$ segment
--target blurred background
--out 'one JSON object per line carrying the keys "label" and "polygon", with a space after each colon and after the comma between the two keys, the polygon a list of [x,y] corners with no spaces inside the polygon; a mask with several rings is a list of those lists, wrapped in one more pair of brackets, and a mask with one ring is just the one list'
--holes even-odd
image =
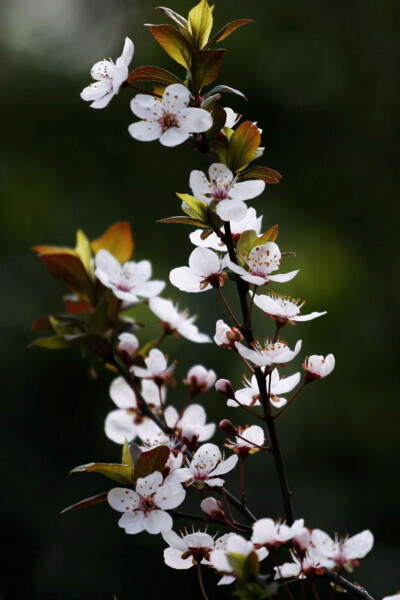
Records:
{"label": "blurred background", "polygon": [[[109,482],[98,474],[68,476],[69,469],[92,460],[111,462],[120,458],[120,448],[103,435],[104,417],[114,407],[108,395],[110,373],[102,373],[95,382],[87,378],[87,364],[73,350],[53,352],[27,346],[35,338],[29,327],[36,316],[62,310],[63,284],[52,278],[29,248],[35,244],[75,245],[75,231],[80,227],[93,239],[118,220],[130,221],[136,241],[135,259],[149,258],[154,264],[154,277],[166,279],[173,266],[186,264],[191,248],[185,226],[155,224],[156,219],[180,213],[175,191],[187,192],[190,168],[201,168],[201,158],[181,147],[172,150],[131,140],[126,128],[135,120],[129,108],[130,91],[123,91],[105,110],[93,111],[78,95],[89,82],[91,65],[104,56],[119,57],[126,34],[134,40],[136,49],[132,67],[152,63],[183,74],[155,42],[142,23],[167,21],[148,0],[2,0],[0,7],[1,89],[1,238],[2,324],[1,481],[0,518],[2,529],[0,599],[92,600],[176,597],[177,593],[200,599],[194,573],[169,570],[162,561],[163,540],[146,535],[128,536],[117,526],[118,515],[104,505],[60,516],[61,508],[108,488]],[[377,543],[352,579],[361,582],[378,599],[400,589],[398,301],[399,181],[398,177],[400,6],[396,0],[308,0],[216,1],[215,18],[218,27],[235,18],[255,19],[224,42],[228,50],[219,82],[241,89],[250,101],[227,95],[222,101],[263,127],[264,164],[280,171],[284,179],[251,203],[264,218],[264,229],[279,222],[281,250],[297,252],[297,258],[286,258],[284,271],[301,268],[298,278],[285,285],[284,293],[307,300],[307,310],[328,310],[327,317],[284,330],[289,343],[303,338],[302,355],[335,353],[338,366],[328,379],[310,386],[278,424],[297,516],[331,533],[353,534],[370,527]],[[170,339],[165,349],[179,359],[178,378],[194,363],[203,363],[240,387],[242,364],[213,345],[202,346]],[[246,482],[255,514],[279,517],[282,513],[274,466],[259,455],[250,460]],[[199,314],[199,328],[213,336],[215,319],[225,316],[213,293],[186,295],[169,286],[164,294]],[[213,393],[201,399],[213,421],[227,415],[222,398]],[[228,589],[215,589],[216,578],[211,573],[205,579],[211,598],[228,597]],[[260,338],[271,332],[271,324],[258,315],[255,331]],[[175,0],[171,8],[186,15],[193,4],[186,0]],[[152,327],[139,338],[148,340],[157,330],[156,318],[145,312]],[[181,387],[170,393],[170,400],[181,405],[186,391]],[[236,424],[248,422],[234,410],[229,415]],[[301,367],[302,356],[288,370]],[[235,475],[228,484],[237,490]]]}

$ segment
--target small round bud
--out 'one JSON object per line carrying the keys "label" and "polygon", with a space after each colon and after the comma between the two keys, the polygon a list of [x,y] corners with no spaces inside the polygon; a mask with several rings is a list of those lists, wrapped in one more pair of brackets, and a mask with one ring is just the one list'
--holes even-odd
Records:
{"label": "small round bud", "polygon": [[121,333],[118,338],[119,342],[118,346],[118,350],[121,355],[122,356],[130,360],[136,355],[139,349],[139,344],[138,340],[134,334],[128,333]]}
{"label": "small round bud", "polygon": [[221,502],[212,497],[208,497],[201,502],[200,506],[203,512],[214,520],[223,520],[225,517]]}
{"label": "small round bud", "polygon": [[235,393],[232,384],[229,380],[225,379],[220,379],[216,382],[215,387],[216,391],[225,397],[229,399],[235,399]]}
{"label": "small round bud", "polygon": [[239,432],[237,428],[232,424],[232,422],[227,419],[223,419],[220,423],[219,426],[221,430],[225,433],[229,435],[234,435],[236,436]]}
{"label": "small round bud", "polygon": [[195,395],[199,393],[205,393],[209,391],[211,387],[215,384],[216,378],[216,373],[212,370],[207,370],[204,366],[200,365],[194,365],[188,372],[184,383],[189,386],[192,395]]}
{"label": "small round bud", "polygon": [[302,366],[306,372],[305,377],[306,384],[316,379],[321,379],[325,377],[330,374],[333,370],[335,366],[335,359],[333,354],[328,354],[325,359],[322,355],[314,355],[307,357],[305,361]]}

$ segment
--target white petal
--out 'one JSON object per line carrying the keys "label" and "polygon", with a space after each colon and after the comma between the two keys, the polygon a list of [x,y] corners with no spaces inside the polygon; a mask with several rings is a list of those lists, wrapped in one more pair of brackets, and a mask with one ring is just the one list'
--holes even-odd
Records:
{"label": "white petal", "polygon": [[346,558],[351,559],[360,559],[365,557],[368,552],[372,549],[374,541],[374,537],[370,530],[364,530],[364,531],[346,540],[343,547]]}
{"label": "white petal", "polygon": [[[263,429],[259,426],[253,425],[244,430],[241,434],[241,437],[247,440],[250,446],[253,444],[260,446],[264,445],[265,438]],[[239,440],[240,443],[240,437]]]}
{"label": "white petal", "polygon": [[131,100],[130,106],[132,111],[136,116],[149,122],[158,122],[162,115],[162,110],[160,102],[156,100],[153,96],[144,94],[139,94]]}
{"label": "white petal", "polygon": [[229,257],[225,257],[224,262],[225,266],[227,267],[235,273],[241,275],[246,275],[248,272],[242,267],[231,261]]}
{"label": "white petal", "polygon": [[181,536],[180,536],[175,532],[172,530],[167,530],[169,531],[162,532],[162,536],[165,541],[169,544],[169,546],[182,552],[185,552],[188,548],[187,544],[184,541]]}
{"label": "white petal", "polygon": [[135,534],[139,533],[144,530],[145,526],[145,517],[142,511],[138,511],[140,512],[134,513],[130,512],[123,515],[122,516],[118,523],[120,527],[124,528],[127,534]]}
{"label": "white petal", "polygon": [[134,45],[132,41],[129,37],[126,37],[125,40],[123,51],[121,55],[117,60],[116,63],[118,67],[120,64],[124,64],[127,68],[128,67],[132,59],[134,52]]}
{"label": "white petal", "polygon": [[129,125],[128,130],[129,134],[135,139],[142,141],[153,141],[160,138],[162,134],[162,127],[158,122],[140,121]]}
{"label": "white petal", "polygon": [[95,109],[101,109],[106,107],[110,102],[114,95],[114,93],[110,91],[110,92],[106,94],[106,95],[99,99],[94,101],[90,106]]}
{"label": "white petal", "polygon": [[170,147],[174,147],[183,143],[189,138],[189,133],[185,130],[181,128],[177,127],[170,127],[160,136],[160,143],[165,146]]}
{"label": "white petal", "polygon": [[251,540],[254,544],[262,544],[270,542],[274,537],[275,529],[275,523],[272,519],[268,518],[264,518],[257,521],[253,524],[253,532]]}
{"label": "white petal", "polygon": [[169,406],[165,409],[164,414],[165,420],[168,427],[173,428],[174,428],[176,423],[177,423],[179,415],[178,412],[174,406]]}
{"label": "white petal", "polygon": [[224,575],[219,581],[217,585],[228,585],[234,582],[236,578],[236,577],[228,575]]}
{"label": "white petal", "polygon": [[217,234],[213,233],[204,240],[200,237],[204,230],[199,229],[192,232],[189,236],[190,240],[194,245],[202,247],[209,248],[216,250],[220,252],[226,252],[227,250],[226,246],[221,241]]}
{"label": "white petal", "polygon": [[236,183],[232,186],[229,193],[231,198],[237,200],[247,200],[252,199],[260,195],[264,191],[265,187],[265,183],[260,180],[250,180],[247,181]]}
{"label": "white petal", "polygon": [[272,281],[283,283],[291,280],[298,274],[299,270],[296,270],[285,274],[269,275],[268,274],[268,279]]}
{"label": "white petal", "polygon": [[307,315],[301,315],[291,318],[291,320],[298,322],[302,322],[312,320],[319,317],[324,315],[327,314],[327,310],[322,312],[313,312]]}
{"label": "white petal", "polygon": [[183,321],[177,326],[177,330],[180,335],[191,341],[198,343],[208,343],[212,341],[209,336],[205,334],[199,332],[197,326],[192,323],[188,321]]}
{"label": "white petal", "polygon": [[109,491],[107,498],[108,502],[113,509],[124,513],[128,511],[131,511],[138,506],[140,499],[137,493],[132,490],[125,488],[114,488]]}
{"label": "white petal", "polygon": [[192,272],[196,275],[200,277],[205,278],[214,273],[220,272],[220,260],[216,254],[211,249],[197,247],[191,254],[189,258],[189,266]]}
{"label": "white petal", "polygon": [[203,109],[197,108],[187,108],[180,112],[179,119],[179,126],[186,131],[195,133],[204,132],[211,128],[213,124],[213,120],[211,116],[208,112]]}
{"label": "white petal", "polygon": [[196,452],[193,457],[191,465],[196,466],[197,464],[201,465],[209,472],[213,470],[218,464],[221,458],[221,453],[219,448],[215,444],[207,443],[201,446]]}
{"label": "white petal", "polygon": [[167,367],[167,361],[163,353],[159,349],[155,348],[150,351],[149,356],[145,359],[145,363],[150,372],[156,375],[163,372]]}
{"label": "white petal", "polygon": [[126,438],[130,442],[137,436],[137,430],[134,421],[134,415],[124,410],[118,409],[110,412],[105,419],[105,432],[107,437],[118,444],[124,444]]}
{"label": "white petal", "polygon": [[281,565],[279,569],[275,566],[276,574],[275,579],[286,578],[296,577],[300,574],[301,570],[301,566],[299,564],[293,563],[283,563],[285,564]]}
{"label": "white petal", "polygon": [[210,439],[214,436],[216,430],[216,426],[214,423],[210,423],[201,428],[200,434],[198,440],[200,442],[206,441]]}
{"label": "white petal", "polygon": [[198,404],[191,404],[185,411],[180,421],[180,425],[183,426],[194,424],[201,426],[204,426],[206,422],[206,413],[204,407]]}
{"label": "white petal", "polygon": [[148,281],[135,287],[135,292],[138,296],[146,298],[150,298],[156,296],[162,292],[166,285],[164,281],[152,280],[153,281]]}
{"label": "white petal", "polygon": [[172,529],[173,523],[172,517],[166,512],[162,510],[152,510],[144,520],[144,528],[148,533],[153,534],[158,534],[162,532],[167,530]]}
{"label": "white petal", "polygon": [[171,113],[176,115],[179,112],[183,110],[188,106],[190,98],[190,91],[182,84],[172,84],[165,88],[162,101],[163,108],[165,112]]}
{"label": "white petal", "polygon": [[[206,288],[200,289],[200,283],[202,278],[194,273],[189,267],[184,266],[182,267],[178,267],[174,269],[170,272],[169,279],[172,284],[179,289],[183,291],[194,293],[205,291]],[[208,288],[211,287],[209,284]]]}
{"label": "white petal", "polygon": [[157,492],[154,497],[155,504],[163,509],[167,510],[175,508],[183,502],[185,498],[186,492],[180,483],[167,483],[162,486]]}
{"label": "white petal", "polygon": [[133,390],[131,388],[128,384],[123,377],[116,377],[112,382],[109,390],[110,396],[118,408],[123,409],[135,408],[137,405]]}
{"label": "white petal", "polygon": [[247,210],[247,206],[240,200],[232,200],[228,199],[219,201],[216,207],[216,211],[220,218],[224,221],[239,221],[243,219],[246,215]]}
{"label": "white petal", "polygon": [[[299,383],[301,376],[299,372],[287,377],[281,378],[276,382],[272,382],[271,388],[271,392],[275,395],[285,394],[289,392]],[[273,371],[278,373],[277,369]]]}
{"label": "white petal", "polygon": [[214,477],[207,480],[207,485],[209,485],[211,487],[220,487],[224,486],[225,482],[224,479],[216,477],[214,479]]}
{"label": "white petal", "polygon": [[189,185],[192,191],[196,198],[203,201],[205,200],[204,195],[209,194],[213,191],[213,186],[208,180],[203,172],[198,170],[194,170],[190,172]]}
{"label": "white petal", "polygon": [[172,568],[177,569],[190,569],[193,565],[193,557],[191,556],[185,559],[182,559],[182,551],[171,547],[164,550],[164,558],[166,565]]}
{"label": "white petal", "polygon": [[161,487],[163,479],[161,472],[155,471],[146,477],[138,479],[136,485],[136,491],[139,495],[144,496],[148,496],[154,494]]}
{"label": "white petal", "polygon": [[101,80],[106,78],[108,79],[112,79],[114,75],[116,70],[116,66],[111,61],[103,60],[94,64],[91,70],[91,75],[93,79],[97,80]]}
{"label": "white petal", "polygon": [[227,473],[233,469],[236,465],[238,461],[238,455],[234,454],[227,459],[219,463],[219,465],[212,471],[212,475],[221,475]]}
{"label": "white petal", "polygon": [[104,273],[109,279],[113,280],[119,277],[121,273],[121,265],[113,255],[106,250],[102,249],[96,254],[95,260],[95,264],[96,268]]}

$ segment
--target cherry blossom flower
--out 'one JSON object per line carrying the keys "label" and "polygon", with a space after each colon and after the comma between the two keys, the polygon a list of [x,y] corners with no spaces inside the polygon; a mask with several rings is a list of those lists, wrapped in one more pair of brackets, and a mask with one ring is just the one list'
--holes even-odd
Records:
{"label": "cherry blossom flower", "polygon": [[300,300],[295,300],[289,297],[274,293],[264,295],[256,295],[254,298],[254,304],[258,306],[265,314],[282,323],[296,324],[295,322],[309,321],[321,316],[325,315],[327,311],[321,312],[313,312],[307,315],[299,315],[300,311],[305,302],[299,304]]}
{"label": "cherry blossom flower", "polygon": [[216,332],[214,338],[215,343],[219,346],[230,349],[236,350],[234,342],[240,342],[243,340],[243,336],[239,330],[235,327],[230,327],[221,319],[219,319],[216,324]]}
{"label": "cherry blossom flower", "polygon": [[224,520],[225,516],[222,506],[221,502],[210,496],[210,497],[206,498],[201,502],[200,506],[202,511],[209,516],[212,520]]}
{"label": "cherry blossom flower", "polygon": [[229,442],[225,444],[226,447],[231,449],[242,458],[247,458],[248,454],[253,454],[259,451],[263,445],[265,440],[264,430],[259,426],[253,425],[246,428],[238,427],[238,431],[239,435],[236,438],[235,442]]}
{"label": "cherry blossom flower", "polygon": [[235,467],[239,457],[232,455],[227,460],[222,460],[220,449],[214,444],[208,443],[203,445],[196,451],[190,464],[186,467],[177,471],[177,476],[180,482],[186,482],[190,485],[194,483],[198,488],[203,488],[206,484],[211,487],[220,486],[224,486],[224,479],[218,476],[228,473]]}
{"label": "cherry blossom flower", "polygon": [[118,94],[120,87],[128,77],[128,68],[133,56],[134,50],[134,45],[130,39],[126,36],[124,48],[122,54],[117,60],[115,64],[111,59],[98,62],[92,67],[91,72],[92,78],[97,81],[89,85],[80,93],[83,100],[92,102],[90,107],[98,109],[106,107],[112,99],[114,95]]}
{"label": "cherry blossom flower", "polygon": [[247,269],[236,264],[226,257],[226,266],[248,283],[253,284],[258,286],[263,285],[271,281],[283,283],[291,280],[296,276],[299,270],[292,271],[285,274],[271,275],[272,272],[279,269],[281,261],[281,253],[278,246],[273,242],[266,242],[268,243],[252,248],[248,256],[244,257],[247,265]]}
{"label": "cherry blossom flower", "polygon": [[219,217],[224,221],[240,221],[246,217],[247,209],[246,205],[244,201],[252,199],[258,196],[264,191],[265,183],[260,180],[251,180],[239,182],[230,169],[222,163],[213,163],[208,169],[209,180],[202,171],[195,170],[191,172],[190,177],[189,184],[195,197],[205,203],[210,204],[216,201],[216,211]]}
{"label": "cherry blossom flower", "polygon": [[176,430],[178,436],[186,443],[190,445],[193,440],[202,442],[210,439],[215,433],[216,427],[215,423],[206,423],[207,418],[205,408],[198,404],[191,404],[184,412],[180,418],[176,409],[172,406],[167,407],[164,414],[167,426]]}
{"label": "cherry blossom flower", "polygon": [[296,344],[295,348],[293,351],[288,347],[286,342],[282,340],[274,343],[271,341],[267,340],[263,348],[257,341],[254,345],[254,350],[250,349],[238,342],[234,343],[239,353],[242,357],[251,361],[256,365],[261,367],[266,366],[270,367],[275,364],[285,364],[292,360],[301,350],[302,341],[300,339]]}
{"label": "cherry blossom flower", "polygon": [[139,94],[131,101],[131,111],[142,120],[130,125],[128,129],[131,136],[140,141],[153,141],[159,139],[162,145],[170,147],[176,146],[186,141],[191,133],[198,133],[207,131],[213,125],[213,119],[205,109],[189,107],[190,97],[190,92],[183,84],[172,84],[165,89],[162,100],[158,100],[151,95]]}
{"label": "cherry blossom flower", "polygon": [[[269,376],[270,380],[270,383],[268,378],[266,385],[270,396],[270,400],[273,405],[278,408],[283,406],[286,404],[287,400],[279,395],[281,394],[285,394],[291,391],[299,382],[301,377],[299,372],[291,376],[280,378],[278,370],[274,369]],[[235,398],[242,404],[248,406],[256,406],[260,405],[260,393],[256,377],[253,375],[250,381],[245,377],[243,381],[245,387],[235,392]],[[227,405],[231,407],[238,407],[239,405],[233,400],[228,400]]]}
{"label": "cherry blossom flower", "polygon": [[137,353],[139,348],[139,344],[138,340],[134,334],[128,333],[123,333],[118,336],[119,343],[118,346],[118,351],[125,353],[129,358],[133,358]]}
{"label": "cherry blossom flower", "polygon": [[[236,221],[232,221],[231,226],[231,231],[234,242],[238,240],[240,236],[244,231],[253,230],[258,234],[260,234],[262,223],[262,216],[258,218],[255,209],[251,207],[247,209],[247,211],[243,219]],[[207,248],[210,248],[219,252],[227,252],[227,247],[221,240],[221,238],[214,232],[209,235],[203,240],[201,236],[205,229],[197,229],[189,235],[191,241],[194,245]],[[221,228],[221,235],[223,234],[223,230]]]}
{"label": "cherry blossom flower", "polygon": [[148,298],[158,295],[165,288],[165,282],[156,280],[150,281],[152,273],[152,267],[150,261],[144,260],[136,263],[131,261],[121,265],[113,255],[107,251],[102,249],[97,254],[95,258],[95,275],[101,282],[106,287],[111,289],[117,298],[124,301],[131,302],[139,302],[139,297]]}
{"label": "cherry blossom flower", "polygon": [[253,524],[253,532],[251,540],[258,547],[264,546],[269,550],[278,548],[280,544],[289,542],[296,533],[299,525],[304,523],[304,520],[296,520],[291,527],[287,526],[286,523],[280,521],[276,522],[269,518],[264,518],[257,521]]}
{"label": "cherry blossom flower", "polygon": [[189,266],[177,267],[170,272],[170,282],[180,290],[192,293],[202,292],[210,289],[213,287],[218,287],[223,285],[225,276],[221,260],[212,250],[205,248],[196,248],[191,254],[189,258]]}
{"label": "cherry blossom flower", "polygon": [[358,566],[358,559],[364,558],[372,548],[374,541],[374,537],[370,530],[365,530],[356,535],[339,540],[337,537],[333,540],[330,536],[323,531],[315,528],[312,532],[311,539],[312,546],[309,550],[310,556],[324,567],[331,569],[334,568],[344,568],[351,572],[354,566]]}
{"label": "cherry blossom flower", "polygon": [[185,497],[186,493],[183,487],[176,483],[163,483],[163,478],[161,473],[157,471],[146,477],[137,479],[135,491],[124,488],[113,488],[108,494],[107,498],[111,507],[120,512],[124,513],[117,524],[124,529],[127,534],[135,534],[145,530],[151,534],[157,534],[172,529],[173,521],[167,510],[174,509],[182,503]]}
{"label": "cherry blossom flower", "polygon": [[216,379],[216,373],[212,369],[208,370],[202,365],[196,365],[190,368],[184,381],[185,384],[188,385],[192,394],[205,393],[209,391],[211,387],[215,385]]}
{"label": "cherry blossom flower", "polygon": [[224,546],[220,549],[216,549],[211,552],[210,558],[210,562],[213,568],[220,573],[224,573],[224,577],[219,581],[218,585],[230,584],[236,579],[233,569],[229,561],[229,555],[233,555],[236,559],[239,557],[246,557],[253,552],[257,553],[258,560],[261,561],[268,555],[268,551],[264,548],[255,549],[254,544],[241,536],[236,534],[231,534],[226,540]]}
{"label": "cherry blossom flower", "polygon": [[292,578],[305,579],[305,578],[323,574],[324,568],[316,561],[306,554],[303,558],[298,557],[295,553],[292,553],[293,563],[285,563],[278,567],[274,567],[276,572],[275,579]]}
{"label": "cherry blossom flower", "polygon": [[297,554],[300,558],[304,558],[309,547],[311,542],[311,532],[308,528],[304,526],[304,519],[298,519],[292,527],[292,531],[293,535],[292,542]]}
{"label": "cherry blossom flower", "polygon": [[321,355],[314,355],[307,357],[302,367],[307,371],[306,376],[309,380],[318,379],[324,378],[332,372],[335,366],[335,359],[333,354],[328,354],[325,358]]}
{"label": "cherry blossom flower", "polygon": [[162,532],[163,539],[168,543],[170,547],[164,550],[164,559],[166,564],[172,568],[177,569],[186,569],[190,568],[194,565],[201,564],[208,564],[210,553],[214,547],[214,538],[208,534],[200,531],[180,536],[171,530]]}
{"label": "cherry blossom flower", "polygon": [[164,355],[159,349],[155,348],[150,351],[149,356],[144,361],[147,368],[143,368],[138,366],[133,366],[132,371],[136,376],[142,379],[152,379],[157,385],[161,385],[164,381],[168,381],[171,378],[176,366],[174,362],[171,366],[168,366],[166,357]]}
{"label": "cherry blossom flower", "polygon": [[[133,391],[126,381],[121,377],[117,377],[111,384],[109,391],[111,398],[118,408],[110,412],[105,419],[105,432],[107,437],[118,444],[123,444],[125,440],[131,441],[137,436],[146,438],[153,430],[153,423],[150,418],[142,414],[138,408],[135,396]],[[160,405],[160,393],[158,388],[153,381],[143,380],[141,393],[149,406],[153,410],[157,410]],[[164,387],[161,391],[163,399],[167,395]]]}
{"label": "cherry blossom flower", "polygon": [[158,297],[154,297],[149,300],[149,306],[152,311],[160,320],[162,325],[168,332],[185,338],[191,341],[199,343],[206,343],[211,342],[210,336],[200,333],[197,327],[194,323],[195,317],[189,317],[188,311],[179,311],[177,306],[174,306],[173,301]]}

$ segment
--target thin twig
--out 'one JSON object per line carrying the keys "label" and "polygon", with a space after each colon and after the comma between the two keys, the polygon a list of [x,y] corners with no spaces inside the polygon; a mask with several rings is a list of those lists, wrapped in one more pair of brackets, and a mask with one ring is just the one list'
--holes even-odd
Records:
{"label": "thin twig", "polygon": [[289,400],[285,406],[275,415],[275,419],[276,419],[285,412],[285,411],[304,388],[306,384],[306,381],[304,381],[302,385],[300,387],[293,395]]}
{"label": "thin twig", "polygon": [[238,328],[241,328],[241,325],[233,313],[220,287],[216,287],[217,291],[222,301],[228,312],[235,324]]}
{"label": "thin twig", "polygon": [[204,600],[209,600],[205,590],[203,581],[202,576],[201,570],[201,566],[198,562],[197,568],[198,566],[198,578],[201,592],[203,596]]}

